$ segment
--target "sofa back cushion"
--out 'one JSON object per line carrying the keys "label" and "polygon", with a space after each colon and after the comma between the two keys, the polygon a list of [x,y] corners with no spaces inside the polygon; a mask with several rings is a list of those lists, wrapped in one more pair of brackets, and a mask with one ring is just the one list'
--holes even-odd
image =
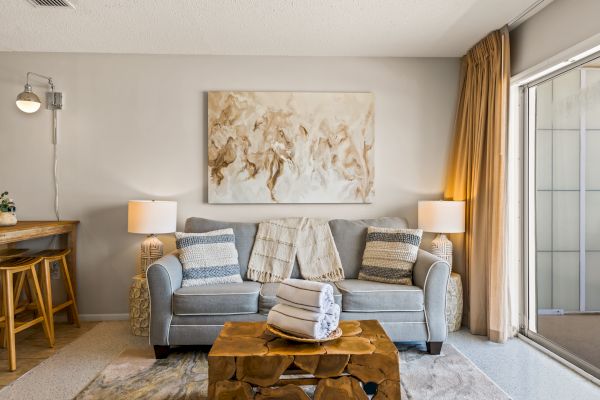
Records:
{"label": "sofa back cushion", "polygon": [[356,279],[359,274],[366,242],[367,230],[369,226],[384,228],[394,228],[399,229],[408,227],[406,219],[397,217],[381,217],[383,218],[354,220],[336,219],[329,221],[330,226],[336,246],[338,250],[346,279]]}
{"label": "sofa back cushion", "polygon": [[[407,228],[408,224],[404,218],[394,217],[381,217],[383,218],[355,220],[336,219],[328,221],[338,250],[346,279],[357,279],[359,272],[366,241],[367,227],[371,226],[387,228]],[[248,264],[259,223],[248,223],[221,221],[195,217],[187,218],[184,231],[188,233],[203,233],[221,229],[232,228],[235,235],[235,242],[238,254],[241,276],[245,281]],[[298,262],[295,260],[291,278],[300,278]]]}
{"label": "sofa back cushion", "polygon": [[[232,228],[235,236],[235,245],[237,250],[241,276],[245,281],[249,261],[253,246],[255,237],[258,227],[258,223],[248,223],[221,221],[207,219],[195,217],[191,217],[186,220],[184,232],[189,233],[203,233],[223,229]],[[296,259],[291,277],[296,278],[300,277],[298,264]]]}

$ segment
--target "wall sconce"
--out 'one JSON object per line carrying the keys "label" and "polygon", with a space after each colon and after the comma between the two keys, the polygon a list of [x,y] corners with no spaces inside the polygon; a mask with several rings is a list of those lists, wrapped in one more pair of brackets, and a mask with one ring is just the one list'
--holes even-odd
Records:
{"label": "wall sconce", "polygon": [[52,78],[32,72],[27,72],[26,79],[26,83],[24,87],[24,91],[17,95],[16,102],[17,107],[22,111],[29,114],[34,113],[40,109],[41,102],[38,96],[33,92],[32,87],[29,82],[31,76],[46,80],[51,90],[46,93],[46,109],[51,110],[53,115],[52,130],[52,140],[54,148],[54,168],[53,172],[55,195],[54,204],[56,219],[60,221],[59,206],[58,166],[58,150],[57,146],[58,140],[58,118],[57,111],[62,110],[63,106],[62,102],[63,98],[61,92],[55,92],[54,87],[54,82]]}
{"label": "wall sconce", "polygon": [[46,93],[46,101],[47,103],[46,108],[49,110],[62,110],[62,92],[54,92],[54,83],[52,78],[32,72],[27,72],[26,83],[23,91],[17,96],[16,103],[17,107],[22,111],[26,113],[35,113],[40,108],[41,102],[38,96],[32,91],[32,87],[29,82],[31,76],[35,76],[47,80],[51,91]]}

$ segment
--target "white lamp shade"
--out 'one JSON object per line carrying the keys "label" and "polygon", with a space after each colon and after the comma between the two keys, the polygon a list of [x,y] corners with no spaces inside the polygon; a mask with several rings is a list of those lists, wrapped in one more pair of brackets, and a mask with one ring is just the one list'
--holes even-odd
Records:
{"label": "white lamp shade", "polygon": [[418,227],[424,231],[438,233],[461,233],[465,231],[465,201],[418,201]]}
{"label": "white lamp shade", "polygon": [[173,201],[137,200],[128,201],[128,232],[132,233],[151,234],[171,233],[176,231],[177,206],[177,202]]}

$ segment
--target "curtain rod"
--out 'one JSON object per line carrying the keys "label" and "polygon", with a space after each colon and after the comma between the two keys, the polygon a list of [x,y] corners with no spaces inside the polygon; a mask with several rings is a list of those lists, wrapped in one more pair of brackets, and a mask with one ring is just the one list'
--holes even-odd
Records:
{"label": "curtain rod", "polygon": [[546,6],[540,7],[545,3],[550,3],[554,0],[537,0],[529,6],[519,14],[508,22],[507,24],[510,30],[515,28],[529,18],[536,9],[540,9]]}

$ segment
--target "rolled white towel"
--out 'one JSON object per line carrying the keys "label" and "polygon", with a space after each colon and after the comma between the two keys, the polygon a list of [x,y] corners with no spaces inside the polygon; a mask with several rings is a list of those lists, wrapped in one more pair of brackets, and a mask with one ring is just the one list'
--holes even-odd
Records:
{"label": "rolled white towel", "polygon": [[339,324],[340,312],[341,311],[339,305],[338,305],[334,303],[330,308],[330,309],[326,311],[325,316],[326,314],[326,320],[328,324],[328,328],[329,332],[333,331],[337,328]]}
{"label": "rolled white towel", "polygon": [[331,313],[319,313],[293,307],[283,304],[276,304],[270,311],[267,319],[267,323],[283,331],[299,337],[321,339],[327,337],[337,326],[336,321],[339,321],[339,306],[334,304],[331,309]]}
{"label": "rolled white towel", "polygon": [[280,283],[276,295],[278,299],[279,303],[288,305],[294,307],[316,312],[324,312],[328,310],[334,302],[333,292],[333,288],[330,284],[318,282],[299,279],[286,279]]}

